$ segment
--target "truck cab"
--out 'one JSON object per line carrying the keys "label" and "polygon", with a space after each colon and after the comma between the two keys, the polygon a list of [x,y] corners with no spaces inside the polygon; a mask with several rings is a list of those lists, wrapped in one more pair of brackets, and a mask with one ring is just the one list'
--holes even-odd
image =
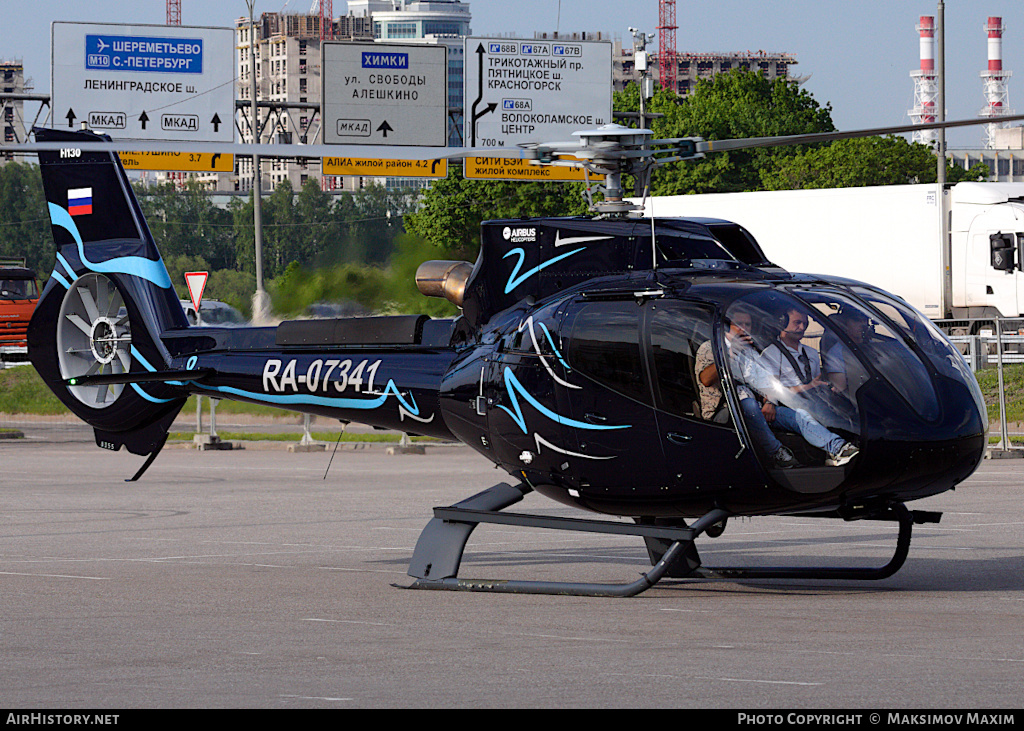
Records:
{"label": "truck cab", "polygon": [[950,231],[955,272],[958,260],[963,263],[964,276],[953,279],[953,311],[955,316],[968,317],[1014,316],[1024,312],[1024,183],[960,183],[952,188]]}
{"label": "truck cab", "polygon": [[0,361],[6,362],[27,361],[27,329],[40,295],[40,285],[34,272],[24,266],[24,261],[0,260]]}

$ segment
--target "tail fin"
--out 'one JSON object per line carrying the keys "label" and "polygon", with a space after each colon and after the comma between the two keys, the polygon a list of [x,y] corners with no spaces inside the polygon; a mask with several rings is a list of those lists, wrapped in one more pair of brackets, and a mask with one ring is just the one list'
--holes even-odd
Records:
{"label": "tail fin", "polygon": [[162,447],[168,428],[186,400],[181,391],[165,383],[85,385],[69,385],[68,380],[88,376],[167,370],[172,359],[159,336],[165,331],[189,326],[117,153],[86,151],[76,144],[110,140],[90,132],[73,132],[36,128],[36,141],[68,143],[57,152],[39,152],[40,166],[58,259],[33,315],[28,334],[30,360],[50,388],[71,411],[94,427],[99,446],[116,450],[125,445],[134,454],[153,454]]}

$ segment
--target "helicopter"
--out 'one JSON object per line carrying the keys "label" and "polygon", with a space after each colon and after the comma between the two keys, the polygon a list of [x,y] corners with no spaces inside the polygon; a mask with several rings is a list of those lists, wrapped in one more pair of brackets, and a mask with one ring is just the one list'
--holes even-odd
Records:
{"label": "helicopter", "polygon": [[[188,395],[240,400],[465,443],[512,478],[435,512],[421,534],[410,562],[411,588],[633,597],[666,577],[882,579],[898,571],[908,557],[913,525],[940,521],[941,513],[908,509],[905,503],[951,490],[974,472],[983,456],[987,427],[982,393],[958,350],[924,317],[893,295],[861,282],[784,271],[768,260],[755,239],[740,225],[718,219],[637,218],[637,205],[622,196],[622,176],[728,149],[823,141],[921,128],[893,128],[735,141],[653,140],[650,131],[608,125],[569,142],[526,146],[519,153],[542,164],[576,164],[605,177],[603,201],[591,202],[596,216],[485,221],[477,262],[426,261],[416,274],[420,292],[452,301],[462,313],[446,320],[413,315],[284,321],[275,327],[190,327],[111,139],[88,131],[33,130],[58,255],[28,331],[30,361],[60,400],[94,429],[97,446],[147,457],[132,480],[139,479],[158,455]],[[629,584],[464,580],[457,576],[468,537],[481,522],[642,537],[653,567]],[[845,520],[878,520],[898,523],[897,549],[882,567],[705,568],[694,543],[699,536],[720,536],[731,518],[781,514]],[[818,359],[816,374],[795,384],[766,367],[762,358],[787,338]],[[604,517],[597,519],[551,517],[505,511],[532,492]],[[829,364],[842,361],[842,384],[826,382]],[[717,366],[711,391],[697,362]],[[947,128],[981,121],[935,123]],[[459,149],[451,157],[480,153]]]}

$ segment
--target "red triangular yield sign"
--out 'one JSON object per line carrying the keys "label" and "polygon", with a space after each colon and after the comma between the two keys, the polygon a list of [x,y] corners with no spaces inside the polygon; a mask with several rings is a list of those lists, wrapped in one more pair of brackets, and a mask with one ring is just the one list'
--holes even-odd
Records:
{"label": "red triangular yield sign", "polygon": [[208,272],[186,272],[184,275],[188,287],[192,302],[197,314],[200,309],[200,305],[208,276]]}

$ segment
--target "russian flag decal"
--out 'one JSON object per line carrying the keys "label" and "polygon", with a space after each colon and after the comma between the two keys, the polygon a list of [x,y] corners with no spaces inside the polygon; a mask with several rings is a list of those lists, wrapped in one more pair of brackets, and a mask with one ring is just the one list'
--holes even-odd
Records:
{"label": "russian flag decal", "polygon": [[92,189],[91,187],[79,189],[68,189],[68,211],[71,216],[92,214]]}

